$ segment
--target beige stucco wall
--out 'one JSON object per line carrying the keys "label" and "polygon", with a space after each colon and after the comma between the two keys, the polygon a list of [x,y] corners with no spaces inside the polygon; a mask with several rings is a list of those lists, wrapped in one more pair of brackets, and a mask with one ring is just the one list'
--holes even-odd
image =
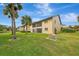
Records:
{"label": "beige stucco wall", "polygon": [[[50,18],[49,20],[43,21],[42,24],[43,32],[42,30],[43,33],[52,34],[52,20]],[[48,28],[48,30],[45,30],[45,28]],[[46,21],[47,21],[47,22],[46,23]]]}
{"label": "beige stucco wall", "polygon": [[55,23],[54,22],[53,26],[54,24],[57,31],[57,33],[61,31],[61,25],[60,21],[59,16],[54,17],[53,19]]}
{"label": "beige stucco wall", "polygon": [[[49,34],[54,34],[55,33],[55,29],[56,27],[56,31],[57,33],[61,31],[61,26],[59,18],[59,16],[55,16],[57,17],[52,17],[52,19],[47,20],[47,22],[46,24],[44,20],[42,23],[42,25],[43,31],[41,32]],[[48,31],[45,31],[46,26],[48,29]]]}

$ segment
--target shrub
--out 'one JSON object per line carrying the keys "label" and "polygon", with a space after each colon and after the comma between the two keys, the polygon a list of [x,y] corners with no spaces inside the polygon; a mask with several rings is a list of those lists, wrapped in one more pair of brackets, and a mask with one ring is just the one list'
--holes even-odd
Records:
{"label": "shrub", "polygon": [[68,28],[64,28],[63,27],[62,32],[71,33],[76,32],[76,30]]}
{"label": "shrub", "polygon": [[26,33],[30,33],[30,31],[21,31],[19,32]]}
{"label": "shrub", "polygon": [[29,33],[32,31],[27,31]]}

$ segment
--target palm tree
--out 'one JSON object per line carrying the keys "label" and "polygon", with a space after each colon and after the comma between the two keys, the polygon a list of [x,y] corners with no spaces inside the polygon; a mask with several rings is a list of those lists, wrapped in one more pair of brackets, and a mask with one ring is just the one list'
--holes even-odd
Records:
{"label": "palm tree", "polygon": [[16,28],[15,19],[18,18],[18,10],[19,12],[22,8],[22,5],[18,3],[7,3],[9,4],[4,4],[4,8],[3,11],[4,15],[5,15],[12,19],[12,36],[13,34],[12,38],[15,39],[16,39]]}
{"label": "palm tree", "polygon": [[[31,25],[32,21],[30,17],[31,16],[24,15],[26,16],[22,16],[22,18],[21,22],[24,28],[24,31],[27,31],[27,26]],[[26,28],[26,29],[25,30],[25,28]]]}

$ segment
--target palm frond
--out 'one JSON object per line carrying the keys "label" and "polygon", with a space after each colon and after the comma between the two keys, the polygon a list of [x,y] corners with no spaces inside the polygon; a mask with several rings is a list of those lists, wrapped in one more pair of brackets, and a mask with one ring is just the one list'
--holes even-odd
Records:
{"label": "palm frond", "polygon": [[3,9],[3,13],[4,15],[8,15],[8,10],[7,9]]}
{"label": "palm frond", "polygon": [[17,19],[19,16],[18,14],[15,15]]}
{"label": "palm frond", "polygon": [[24,15],[26,16],[22,16],[22,20],[21,23],[27,25],[31,25],[32,21],[30,17],[31,16]]}
{"label": "palm frond", "polygon": [[17,3],[18,10],[19,10],[23,9],[21,4],[19,3]]}

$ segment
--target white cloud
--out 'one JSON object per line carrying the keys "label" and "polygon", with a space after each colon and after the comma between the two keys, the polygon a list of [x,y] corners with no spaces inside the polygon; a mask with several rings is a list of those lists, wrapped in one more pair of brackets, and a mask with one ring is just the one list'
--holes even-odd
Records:
{"label": "white cloud", "polygon": [[51,14],[52,11],[53,13],[54,8],[53,10],[50,6],[50,4],[46,3],[42,3],[44,4],[41,3],[39,4],[34,4],[34,6],[38,9],[37,13],[41,16],[47,16]]}
{"label": "white cloud", "polygon": [[78,4],[71,4],[69,5],[68,5],[58,8],[55,9],[55,11],[58,11],[64,9],[75,6]]}
{"label": "white cloud", "polygon": [[41,20],[41,18],[32,18],[33,22],[35,22]]}
{"label": "white cloud", "polygon": [[61,14],[61,18],[63,22],[77,22],[77,17],[78,15],[74,13],[70,13],[62,15]]}

